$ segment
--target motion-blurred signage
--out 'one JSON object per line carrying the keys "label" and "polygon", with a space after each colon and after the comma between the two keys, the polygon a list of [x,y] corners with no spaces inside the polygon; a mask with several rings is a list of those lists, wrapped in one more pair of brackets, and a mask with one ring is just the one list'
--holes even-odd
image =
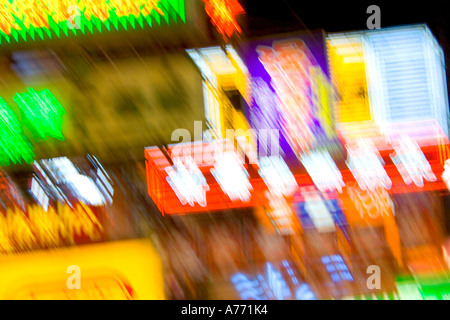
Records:
{"label": "motion-blurred signage", "polygon": [[[416,148],[413,155],[405,154],[400,149],[376,151],[371,155],[361,151],[350,155],[351,165],[338,171],[335,166],[331,183],[317,177],[316,172],[309,164],[303,172],[292,174],[288,169],[272,159],[261,157],[254,162],[245,160],[236,150],[230,140],[217,140],[213,142],[181,143],[177,145],[170,145],[164,152],[157,147],[150,147],[145,150],[147,173],[148,192],[162,213],[200,212],[252,206],[272,202],[284,203],[283,192],[292,195],[306,188],[313,188],[303,193],[296,201],[301,203],[300,212],[308,212],[308,215],[302,214],[301,219],[309,217],[317,229],[334,231],[335,219],[342,220],[334,216],[337,207],[332,201],[340,196],[343,200],[349,224],[368,223],[383,224],[383,217],[391,216],[391,206],[389,202],[389,194],[446,189],[446,184],[441,178],[444,167],[439,158],[437,146]],[[316,187],[327,197],[327,204],[319,199]],[[279,214],[285,218],[291,215],[284,209],[279,212],[274,212],[275,216]],[[379,181],[379,172],[383,172],[383,176],[389,184]],[[245,154],[248,160],[250,155]]]}
{"label": "motion-blurred signage", "polygon": [[[151,243],[146,240],[128,240],[105,243],[85,245],[69,248],[46,250],[5,257],[0,265],[0,299],[5,300],[148,300],[165,299],[162,266],[159,255]],[[68,283],[71,274],[66,271],[72,266],[79,270],[79,288],[69,288]]]}
{"label": "motion-blurred signage", "polygon": [[283,260],[281,268],[278,268],[268,261],[265,267],[265,272],[257,274],[255,277],[250,277],[242,273],[236,273],[231,277],[231,281],[238,292],[242,300],[315,300],[316,298],[314,293],[306,283],[300,281],[291,267],[290,263],[287,260]]}
{"label": "motion-blurred signage", "polygon": [[14,42],[22,42],[83,35],[88,33],[93,34],[113,31],[125,31],[131,29],[144,29],[180,23],[186,23],[186,0],[72,0],[49,0],[45,1],[14,0],[10,1],[3,1],[0,10],[0,44],[2,45]]}
{"label": "motion-blurred signage", "polygon": [[80,202],[72,208],[66,204],[64,205],[58,204],[56,208],[50,207],[46,210],[38,205],[34,205],[28,206],[26,213],[18,207],[7,209],[5,214],[0,213],[0,256],[12,253],[35,249],[45,248],[49,248],[80,243],[93,242],[101,240],[104,229],[103,223],[101,217],[96,213],[99,209],[91,208]]}
{"label": "motion-blurred signage", "polygon": [[267,188],[257,172],[257,166],[253,164],[247,164],[242,156],[237,153],[235,148],[230,140],[217,140],[209,143],[192,143],[172,145],[165,150],[166,154],[156,146],[145,149],[147,174],[148,192],[163,214],[210,211],[253,206],[264,202],[264,192]]}
{"label": "motion-blurred signage", "polygon": [[252,99],[250,103],[248,113],[252,127],[259,129],[263,128],[280,129],[283,139],[281,148],[287,153],[290,145],[296,156],[318,147],[325,147],[335,151],[337,150],[332,104],[333,99],[326,60],[323,32],[317,32],[313,35],[296,34],[269,39],[254,40],[244,44],[242,50],[251,77],[252,89]]}

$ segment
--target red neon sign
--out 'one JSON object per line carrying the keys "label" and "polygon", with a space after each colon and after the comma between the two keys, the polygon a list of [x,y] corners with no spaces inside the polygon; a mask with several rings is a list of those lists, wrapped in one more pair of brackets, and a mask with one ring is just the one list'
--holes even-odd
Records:
{"label": "red neon sign", "polygon": [[[169,146],[164,152],[157,147],[146,148],[145,152],[148,188],[148,192],[162,214],[182,214],[190,212],[200,212],[249,207],[263,204],[265,200],[264,192],[268,189],[257,173],[258,166],[244,163],[244,158],[238,155],[233,145],[227,139],[218,143],[202,143],[184,144]],[[239,200],[239,189],[234,193],[227,193],[227,186],[219,177],[218,172],[224,168],[217,165],[220,152],[225,153],[232,153],[242,160],[242,168],[235,168],[240,175],[248,178],[250,195],[248,199]],[[187,190],[179,190],[187,185],[191,187]],[[243,183],[237,183],[236,187],[241,188]],[[194,169],[191,160],[196,165]]]}
{"label": "red neon sign", "polygon": [[[250,207],[269,204],[266,195],[269,189],[259,174],[257,164],[250,164],[242,162],[242,167],[248,177],[250,197],[247,201],[234,198],[226,193],[226,189],[213,173],[217,163],[215,154],[218,150],[209,143],[175,144],[161,151],[157,146],[145,149],[148,192],[162,214],[180,214],[193,213]],[[423,186],[418,186],[413,183],[407,184],[390,156],[395,153],[394,149],[379,151],[385,163],[383,167],[392,182],[392,186],[386,191],[390,194],[436,190],[446,190],[447,186],[443,180],[444,164],[441,155],[443,149],[449,150],[449,144],[435,146],[424,146],[420,148],[429,164],[432,171],[436,177],[436,181],[431,181],[424,180]],[[191,158],[199,171],[185,169],[193,177],[190,181],[182,180],[181,187],[170,174],[174,170],[175,159],[184,159]],[[310,186],[314,185],[313,181],[304,168],[300,168],[294,176],[299,187]],[[357,182],[352,173],[344,164],[339,170],[345,184],[344,188]],[[222,149],[237,154],[236,150],[230,141],[220,141]],[[182,192],[176,189],[189,184],[190,182],[193,188],[204,191],[204,200],[202,193],[191,192],[188,188]],[[336,191],[329,193],[336,195]]]}

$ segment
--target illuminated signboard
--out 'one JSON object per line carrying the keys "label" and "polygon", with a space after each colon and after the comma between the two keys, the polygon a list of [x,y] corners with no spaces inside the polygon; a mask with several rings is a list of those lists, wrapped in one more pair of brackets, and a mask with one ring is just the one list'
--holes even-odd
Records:
{"label": "illuminated signboard", "polygon": [[[160,257],[152,244],[145,240],[127,240],[107,243],[85,245],[72,248],[66,248],[46,250],[3,257],[0,266],[0,299],[5,300],[142,300],[165,299],[164,282]],[[68,289],[69,277],[75,276],[67,271],[69,266],[78,267],[80,278],[80,288]]]}
{"label": "illuminated signboard", "polygon": [[20,123],[17,117],[4,100],[0,97],[0,134],[1,138],[0,143],[0,161],[2,165],[9,164],[11,160],[14,163],[21,163],[22,159],[29,163],[33,160],[34,154],[30,143],[24,134]]}
{"label": "illuminated signboard", "polygon": [[262,180],[258,175],[256,165],[246,164],[241,156],[237,154],[235,147],[230,140],[217,140],[213,142],[171,145],[166,150],[168,157],[157,147],[145,148],[147,174],[148,192],[163,214],[179,214],[187,212],[201,212],[252,206],[263,203],[264,197],[263,193],[267,188]]}
{"label": "illuminated signboard", "polygon": [[242,50],[251,78],[252,96],[247,113],[253,128],[260,129],[268,128],[281,130],[281,147],[289,156],[293,151],[297,157],[302,153],[318,147],[331,147],[336,138],[333,125],[332,92],[328,79],[329,75],[325,53],[323,33],[317,32],[314,36],[308,35],[296,35],[284,36],[273,39],[268,39],[251,41],[243,45]]}
{"label": "illuminated signboard", "polygon": [[[271,224],[272,228],[276,230],[279,234],[284,235],[295,234],[299,231],[301,227],[290,202],[285,197],[278,195],[272,193],[268,191],[266,194],[267,200],[267,204],[265,207],[265,212],[267,215]],[[262,217],[262,221],[266,220],[266,217]]]}
{"label": "illuminated signboard", "polygon": [[322,263],[325,265],[326,269],[330,276],[333,282],[349,281],[353,281],[353,278],[348,268],[343,259],[340,255],[333,255],[329,256],[323,256],[321,259]]}
{"label": "illuminated signboard", "polygon": [[[265,274],[261,273],[252,278],[242,273],[236,273],[231,277],[231,281],[238,292],[242,300],[314,300],[316,299],[315,295],[308,284],[300,282],[287,260],[282,260],[282,266],[279,270],[269,262],[266,263],[266,267]],[[281,269],[284,273],[280,272]]]}
{"label": "illuminated signboard", "polygon": [[406,184],[411,184],[412,182],[419,187],[423,187],[424,183],[424,179],[428,181],[433,182],[437,180],[430,166],[418,144],[410,138],[406,136],[401,138],[395,148],[395,156],[390,156],[397,167]]}
{"label": "illuminated signboard", "polygon": [[[64,155],[69,157],[87,153],[97,155],[105,165],[111,161],[128,161],[135,155],[144,160],[142,148],[162,142],[171,143],[171,134],[178,128],[191,128],[194,121],[204,119],[201,73],[184,52],[161,55],[143,55],[140,60],[133,57],[111,57],[113,63],[94,58],[94,62],[56,53],[49,49],[20,51],[13,59],[24,63],[21,70],[32,70],[37,72],[25,74],[3,64],[0,73],[2,79],[7,79],[0,91],[0,95],[8,105],[19,121],[18,125],[4,113],[0,117],[5,119],[5,123],[0,124],[0,131],[5,130],[5,140],[0,141],[0,150],[6,144],[17,149],[11,149],[14,158],[23,156],[22,163]],[[34,102],[28,100],[23,104],[16,103],[14,99],[29,98],[30,88],[35,90],[32,97],[40,98]],[[55,102],[42,93],[43,89],[48,89],[64,109],[64,115]],[[28,144],[19,144],[20,128],[29,140],[32,154],[29,154]],[[34,122],[29,116],[39,106],[40,112]],[[63,72],[64,66],[69,67],[71,75]],[[0,152],[0,159],[5,157],[9,154]],[[45,138],[39,138],[40,132],[47,134]],[[90,67],[91,63],[95,63],[95,70]],[[60,139],[60,131],[64,138],[63,143]],[[48,63],[52,65],[53,70],[47,67]],[[73,81],[74,75],[80,81]],[[9,139],[16,140],[11,144]],[[49,133],[59,138],[53,138]],[[179,117],[180,112],[185,116]]]}
{"label": "illuminated signboard", "polygon": [[315,228],[320,232],[329,232],[336,231],[337,227],[338,226],[346,238],[348,238],[346,227],[348,223],[343,211],[339,205],[339,201],[334,193],[326,193],[320,192],[313,187],[302,187],[294,198],[293,206],[295,209],[301,223],[303,229]]}
{"label": "illuminated signboard", "polygon": [[34,205],[28,206],[26,212],[16,207],[14,209],[8,208],[5,214],[0,214],[0,255],[8,254],[25,250],[54,247],[79,243],[97,241],[101,240],[104,228],[100,217],[95,213],[98,211],[82,203],[78,203],[72,208],[68,205],[58,205],[44,210],[40,205]]}
{"label": "illuminated signboard", "polygon": [[[404,179],[405,173],[391,157],[395,157],[395,149],[377,151],[371,144],[367,146],[363,144],[350,153],[347,167],[330,169],[333,173],[328,180],[323,177],[318,178],[317,172],[308,163],[305,169],[294,174],[278,161],[271,158],[261,157],[259,163],[247,164],[237,152],[230,140],[217,140],[209,143],[182,143],[170,146],[164,152],[155,146],[145,149],[147,172],[148,192],[162,213],[200,212],[254,206],[262,204],[266,205],[270,217],[282,230],[287,226],[286,233],[290,229],[288,221],[292,221],[290,202],[307,202],[307,207],[303,208],[315,226],[324,232],[333,231],[335,222],[330,211],[335,212],[334,205],[324,203],[321,194],[326,195],[326,200],[342,198],[351,212],[357,212],[358,217],[347,217],[352,224],[364,219],[363,215],[367,215],[377,223],[386,223],[383,217],[390,217],[390,207],[389,194],[448,189],[443,179],[444,166],[439,157],[439,148],[445,146],[431,146],[414,149],[415,155],[410,155],[406,152],[397,150],[413,174],[412,168],[432,168],[427,174],[432,175],[437,179],[424,179],[422,184],[416,184]],[[228,151],[219,156],[216,149]],[[267,178],[277,172],[277,178]],[[380,206],[373,207],[373,201]]]}
{"label": "illuminated signboard", "polygon": [[217,28],[218,32],[222,35],[225,40],[227,40],[234,34],[240,34],[242,31],[239,25],[236,20],[236,16],[245,13],[244,9],[242,7],[237,0],[203,0],[205,3],[205,10],[210,18],[213,25]]}
{"label": "illuminated signboard", "polygon": [[112,202],[112,198],[114,191],[109,176],[95,157],[88,155],[88,158],[91,164],[91,169],[84,172],[77,167],[66,157],[61,157],[41,160],[33,164],[36,173],[32,179],[30,188],[31,192],[37,201],[42,204],[42,200],[48,201],[50,198],[52,203],[56,201],[69,204],[81,201],[86,204],[94,206],[101,206]]}
{"label": "illuminated signboard", "polygon": [[405,300],[450,300],[450,274],[446,273],[442,274],[434,274],[410,276],[401,276],[397,277],[397,288],[400,299]]}
{"label": "illuminated signboard", "polygon": [[376,144],[385,144],[400,139],[404,135],[410,135],[422,146],[442,137],[448,137],[449,116],[443,51],[426,25],[414,25],[345,33],[330,34],[327,39],[333,81],[339,93],[339,98],[336,105],[339,131],[347,141],[363,137],[377,140]]}
{"label": "illuminated signboard", "polygon": [[[211,130],[210,135],[215,138],[223,138],[227,135],[226,129],[242,129],[244,134],[250,127],[241,109],[241,103],[240,99],[230,99],[228,95],[231,91],[235,97],[247,100],[249,99],[250,92],[247,67],[231,45],[227,45],[223,47],[211,47],[186,50],[189,55],[199,69],[203,77],[203,97],[208,130]],[[243,135],[236,130],[236,136]]]}
{"label": "illuminated signboard", "polygon": [[0,4],[0,44],[7,43],[41,39],[48,39],[65,36],[116,30],[122,30],[153,27],[162,23],[172,24],[178,21],[186,22],[185,13],[185,0],[61,0],[48,0],[44,1],[34,0],[5,0]]}
{"label": "illuminated signboard", "polygon": [[371,141],[363,139],[358,139],[357,146],[351,147],[347,147],[348,158],[346,163],[358,183],[359,187],[364,190],[368,189],[372,190],[377,187],[382,186],[387,189],[390,189],[392,185],[392,181],[387,174],[383,166],[385,164],[380,154]]}
{"label": "illuminated signboard", "polygon": [[[39,91],[29,88],[27,93],[15,93],[14,100],[19,106],[22,112],[23,118],[23,124],[34,134],[34,138],[41,140],[49,138],[54,138],[60,140],[65,140],[62,131],[62,115],[66,112],[50,91],[46,89]],[[35,155],[31,144],[23,133],[22,127],[16,116],[7,103],[0,97],[0,135],[1,139],[0,146],[2,153],[0,157],[0,164],[9,164],[9,160],[15,163],[21,163],[22,157],[25,162],[30,163]]]}

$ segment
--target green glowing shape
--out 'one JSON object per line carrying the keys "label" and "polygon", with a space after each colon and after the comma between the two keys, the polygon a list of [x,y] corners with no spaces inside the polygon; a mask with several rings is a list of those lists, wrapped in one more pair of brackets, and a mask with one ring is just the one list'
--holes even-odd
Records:
{"label": "green glowing shape", "polygon": [[51,93],[49,90],[45,89],[41,91],[37,92],[29,87],[28,92],[22,93],[18,93],[14,96],[14,100],[19,106],[23,113],[25,119],[24,123],[37,138],[43,139],[50,137],[63,141],[64,137],[62,133],[62,116],[65,112],[61,105]]}
{"label": "green glowing shape", "polygon": [[[32,26],[26,27],[21,19],[15,16],[13,12],[10,12],[14,18],[14,23],[20,27],[20,30],[16,29],[12,29],[10,35],[0,30],[0,45],[13,42],[20,42],[32,40],[40,40],[36,37],[36,33],[42,40],[49,39],[55,36],[59,38],[64,35],[67,37],[90,33],[106,31],[102,26],[111,32],[111,26],[118,31],[122,28],[127,30],[129,25],[133,30],[138,26],[145,29],[144,19],[150,27],[161,25],[161,18],[168,24],[181,22],[186,24],[186,11],[185,13],[186,0],[159,0],[158,4],[158,8],[162,10],[163,16],[153,9],[149,14],[143,12],[138,16],[129,15],[125,16],[118,16],[115,12],[115,7],[108,11],[109,15],[109,19],[103,21],[96,17],[86,17],[82,11],[80,17],[80,32],[73,28],[70,33],[67,25],[67,21],[61,21],[56,23],[50,15],[46,18],[49,28],[44,27],[36,28]],[[156,20],[156,24],[152,23]],[[94,30],[93,26],[97,27]]]}
{"label": "green glowing shape", "polygon": [[22,159],[29,163],[33,161],[34,154],[31,146],[24,135],[17,117],[4,100],[0,97],[0,165],[8,165],[11,160],[14,164],[21,163]]}
{"label": "green glowing shape", "polygon": [[435,274],[416,276],[417,277],[409,276],[399,276],[396,278],[397,288],[401,299],[414,300],[450,300],[450,273],[443,273],[441,274]]}

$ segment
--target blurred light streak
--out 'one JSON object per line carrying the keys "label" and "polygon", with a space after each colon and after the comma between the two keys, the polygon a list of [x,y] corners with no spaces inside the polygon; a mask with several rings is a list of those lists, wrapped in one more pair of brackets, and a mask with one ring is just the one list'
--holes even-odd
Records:
{"label": "blurred light streak", "polygon": [[22,127],[17,118],[17,117],[4,100],[0,97],[0,164],[7,165],[12,161],[14,164],[21,163],[22,159],[29,163],[33,161],[34,154],[31,145],[27,140],[23,132]]}
{"label": "blurred light streak", "polygon": [[203,0],[205,3],[205,10],[207,14],[210,18],[212,23],[227,42],[233,34],[240,34],[242,31],[239,25],[236,20],[236,16],[245,13],[244,9],[243,9],[238,0]]}
{"label": "blurred light streak", "polygon": [[[108,203],[112,203],[112,195],[111,191],[107,191],[98,176],[96,177],[95,181],[90,177],[84,174],[80,173],[79,169],[66,157],[59,157],[50,159],[42,160],[34,165],[39,177],[52,192],[52,196],[63,203],[66,202],[70,205],[71,204],[70,197],[74,196],[79,200],[87,204],[95,206],[102,206]],[[67,186],[72,194],[65,194],[62,187],[63,185]],[[112,185],[109,185],[109,189],[111,189]]]}
{"label": "blurred light streak", "polygon": [[347,266],[344,261],[340,255],[332,255],[330,256],[323,256],[321,259],[322,263],[325,265],[326,269],[330,276],[333,282],[349,281],[353,281],[353,278],[349,271]]}
{"label": "blurred light streak", "polygon": [[225,152],[218,156],[214,165],[214,169],[211,169],[211,172],[223,190],[233,202],[239,200],[244,202],[248,202],[251,196],[250,192],[253,188],[249,181],[249,174],[244,168],[242,160],[233,152]]}
{"label": "blurred light streak", "polygon": [[446,185],[449,191],[450,191],[450,159],[445,160],[444,171],[442,175],[442,178]]}
{"label": "blurred light streak", "polygon": [[[289,300],[293,298],[300,300],[314,300],[316,299],[314,294],[306,283],[299,283],[299,282],[287,260],[283,260],[282,265],[288,276],[287,278],[284,277],[279,268],[274,267],[272,263],[266,261],[265,268],[265,274],[259,272],[253,279],[242,273],[236,273],[231,277],[231,281],[240,295],[242,300]],[[294,297],[290,288],[288,282],[294,285]]]}
{"label": "blurred light streak", "polygon": [[42,208],[46,211],[48,210],[49,200],[49,198],[45,191],[40,184],[37,179],[33,177],[31,181],[31,186],[30,191],[34,196],[36,200]]}
{"label": "blurred light streak", "polygon": [[250,93],[247,67],[231,45],[227,45],[223,47],[211,47],[185,50],[200,70],[204,79],[203,82],[203,91],[204,105],[207,124],[214,133],[214,138],[224,138],[226,134],[226,130],[230,128],[248,130],[250,128],[242,112],[235,108],[239,106],[233,106],[226,93],[237,90],[244,99],[248,101]]}
{"label": "blurred light streak", "polygon": [[382,186],[388,189],[392,187],[392,182],[383,167],[384,161],[371,141],[366,139],[358,139],[356,148],[347,147],[348,154],[347,165],[351,171],[361,189],[365,190],[367,189],[372,190],[378,186]]}
{"label": "blurred light streak", "polygon": [[269,217],[272,224],[278,232],[282,235],[296,234],[300,228],[296,219],[295,214],[290,204],[283,195],[277,195],[270,192],[266,192],[266,197],[268,202],[266,212]]}
{"label": "blurred light streak", "polygon": [[303,207],[306,212],[309,216],[313,223],[316,229],[321,233],[332,232],[336,230],[335,223],[328,206],[324,200],[321,196],[320,192],[317,192],[314,187],[301,187],[300,191],[304,201]]}
{"label": "blurred light streak", "polygon": [[306,169],[308,173],[311,177],[314,183],[320,191],[324,192],[337,190],[342,193],[342,189],[345,185],[341,173],[338,169],[335,163],[328,152],[324,151],[313,151],[301,155],[300,159],[303,165]]}
{"label": "blurred light streak", "polygon": [[8,208],[6,215],[0,214],[0,254],[16,253],[25,250],[53,247],[64,245],[73,244],[82,239],[88,239],[91,241],[100,241],[104,228],[91,208],[82,203],[78,203],[71,209],[66,203],[65,205],[57,204],[56,208],[49,206],[46,211],[39,205],[31,205],[24,211],[17,207],[13,209]]}
{"label": "blurred light streak", "polygon": [[281,156],[276,157],[261,157],[259,160],[259,173],[268,187],[271,193],[275,195],[279,196],[283,195],[287,197],[292,195],[296,190],[298,186],[294,176],[285,162]]}
{"label": "blurred light streak", "polygon": [[280,107],[283,117],[283,125],[295,150],[305,151],[310,149],[315,138],[313,130],[317,130],[317,125],[314,121],[315,114],[313,112],[312,104],[313,102],[308,92],[311,88],[310,70],[316,63],[312,56],[305,44],[303,40],[298,39],[273,42],[273,47],[263,46],[258,46],[256,49],[259,55],[259,60],[262,64],[272,79],[272,85],[281,102]]}
{"label": "blurred light streak", "polygon": [[173,158],[174,165],[165,169],[168,175],[167,180],[180,201],[184,206],[187,202],[192,207],[196,201],[202,207],[206,207],[206,191],[210,190],[205,178],[191,157],[186,157],[182,158]]}
{"label": "blurred light streak", "polygon": [[423,179],[434,183],[437,179],[432,170],[430,165],[422,151],[417,143],[408,137],[406,136],[401,139],[395,149],[396,155],[391,157],[395,165],[396,165],[406,184],[410,185],[413,181],[417,187],[423,187],[424,183]]}
{"label": "blurred light streak", "polygon": [[43,139],[50,137],[60,140],[64,140],[64,137],[62,133],[62,117],[65,111],[60,104],[49,90],[45,89],[37,92],[30,87],[26,93],[18,93],[14,96],[14,100],[19,106],[25,117],[27,127],[34,133],[35,137]]}

